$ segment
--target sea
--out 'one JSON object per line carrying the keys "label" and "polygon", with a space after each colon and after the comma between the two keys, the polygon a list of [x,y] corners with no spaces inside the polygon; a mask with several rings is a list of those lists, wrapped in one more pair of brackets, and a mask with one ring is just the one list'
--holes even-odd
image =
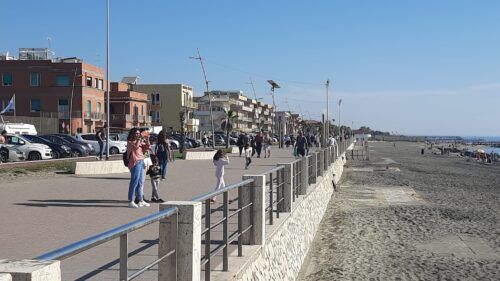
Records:
{"label": "sea", "polygon": [[[495,142],[499,142],[500,144],[500,136],[462,136],[462,137],[467,143],[471,143],[476,141]],[[492,153],[493,152],[499,155],[500,155],[500,148],[496,147],[485,147],[483,150],[488,154]],[[470,146],[469,151],[474,151],[475,149],[471,147]]]}

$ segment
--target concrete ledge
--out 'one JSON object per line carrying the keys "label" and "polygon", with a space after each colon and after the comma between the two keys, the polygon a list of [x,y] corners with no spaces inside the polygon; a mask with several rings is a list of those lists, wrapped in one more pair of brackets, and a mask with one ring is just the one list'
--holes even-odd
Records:
{"label": "concrete ledge", "polygon": [[0,260],[0,273],[8,273],[12,276],[12,281],[61,281],[60,261],[49,261],[27,260]]}
{"label": "concrete ledge", "polygon": [[232,146],[231,148],[231,152],[229,153],[234,154],[239,153],[239,148],[236,146]]}
{"label": "concrete ledge", "polygon": [[216,150],[201,151],[193,151],[187,150],[183,152],[183,159],[186,160],[211,160],[215,154],[216,152]]}
{"label": "concrete ledge", "polygon": [[2,273],[0,273],[0,281],[12,281],[12,278],[10,274]]}
{"label": "concrete ledge", "polygon": [[122,160],[115,160],[111,161],[110,160],[106,161],[102,161],[82,162],[74,162],[71,168],[72,173],[76,175],[106,174],[119,173],[128,173],[129,171],[128,167],[125,167]]}

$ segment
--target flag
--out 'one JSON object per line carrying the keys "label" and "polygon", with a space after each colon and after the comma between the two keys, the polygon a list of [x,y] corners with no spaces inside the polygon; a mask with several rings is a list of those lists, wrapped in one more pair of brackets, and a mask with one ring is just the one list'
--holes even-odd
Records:
{"label": "flag", "polygon": [[0,115],[5,113],[11,110],[15,110],[15,93],[7,105],[0,113]]}

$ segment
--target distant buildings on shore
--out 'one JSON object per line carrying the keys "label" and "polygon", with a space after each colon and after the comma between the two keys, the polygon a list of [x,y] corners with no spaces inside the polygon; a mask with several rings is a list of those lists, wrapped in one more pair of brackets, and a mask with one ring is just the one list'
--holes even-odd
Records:
{"label": "distant buildings on shore", "polygon": [[[93,133],[106,123],[106,84],[104,69],[85,62],[77,57],[65,58],[55,58],[52,51],[46,48],[20,48],[18,59],[7,53],[0,56],[0,110],[6,107],[15,94],[15,109],[3,115],[5,121],[34,124],[39,134],[58,133]],[[197,133],[211,131],[211,123],[209,103],[209,97],[212,97],[212,107],[214,126],[214,131],[222,131],[221,124],[227,110],[232,110],[235,114],[233,131],[250,133],[262,130],[285,134],[297,134],[302,120],[299,115],[288,111],[275,111],[274,107],[259,100],[247,97],[242,91],[233,91],[215,90],[196,97],[193,87],[183,84],[139,84],[139,77],[124,77],[121,82],[110,82],[110,127],[115,130],[125,130],[132,127],[161,126],[167,130],[180,131],[182,123],[186,132],[193,135]],[[184,122],[179,121],[183,116]]]}

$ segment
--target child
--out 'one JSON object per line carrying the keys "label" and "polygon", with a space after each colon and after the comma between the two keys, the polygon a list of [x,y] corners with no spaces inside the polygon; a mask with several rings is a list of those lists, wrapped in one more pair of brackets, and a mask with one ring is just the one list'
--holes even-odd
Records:
{"label": "child", "polygon": [[249,145],[248,142],[245,146],[245,156],[246,160],[245,169],[249,169],[248,168],[252,161],[251,159],[252,153],[252,149]]}
{"label": "child", "polygon": [[[215,190],[218,190],[224,187],[225,187],[224,176],[224,166],[229,164],[229,160],[227,157],[226,153],[220,149],[215,153],[215,154],[213,158],[213,163],[216,168],[215,175],[217,179],[217,182]],[[216,202],[216,198],[215,196],[211,199],[211,203],[215,203]]]}
{"label": "child", "polygon": [[159,164],[158,158],[156,155],[152,154],[150,156],[152,163],[153,164],[149,166],[148,172],[147,170],[146,175],[149,175],[151,179],[152,189],[152,194],[151,201],[149,202],[157,203],[161,203],[165,202],[164,200],[159,197],[158,190],[161,174],[161,170]]}

